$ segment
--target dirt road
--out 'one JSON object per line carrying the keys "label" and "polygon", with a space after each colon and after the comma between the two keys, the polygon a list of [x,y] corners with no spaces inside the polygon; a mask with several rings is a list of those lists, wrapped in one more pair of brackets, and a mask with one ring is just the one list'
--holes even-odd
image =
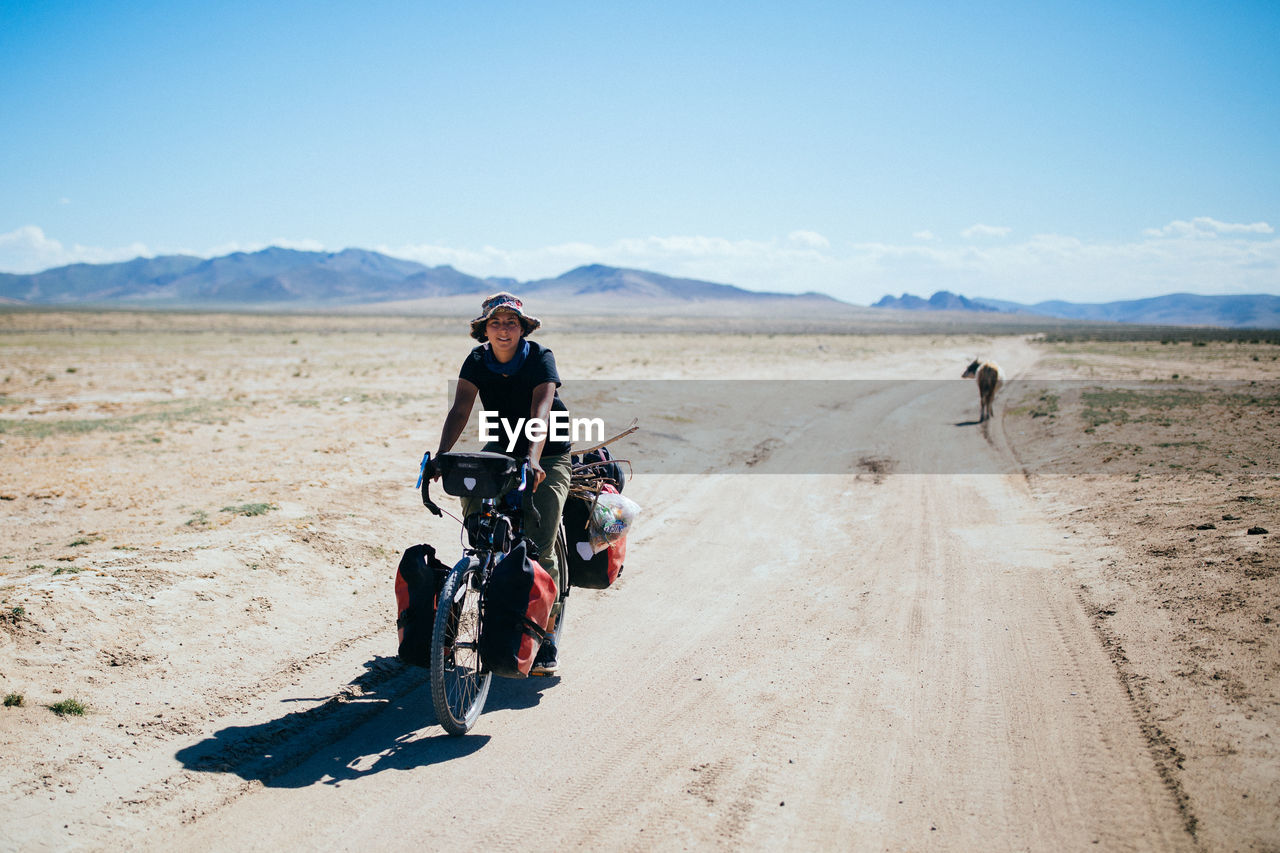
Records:
{"label": "dirt road", "polygon": [[[1069,564],[1100,558],[1041,512],[1017,474],[927,474],[967,457],[976,471],[1007,468],[1002,436],[968,422],[978,406],[972,382],[953,382],[929,390],[870,383],[773,435],[748,422],[727,429],[725,457],[750,452],[759,471],[788,471],[791,455],[833,447],[827,473],[715,474],[725,459],[708,458],[706,475],[638,472],[626,491],[644,507],[621,582],[605,592],[575,591],[569,604],[560,678],[497,682],[474,733],[453,739],[435,725],[423,673],[396,664],[385,581],[336,623],[292,624],[288,590],[334,603],[310,583],[339,578],[301,565],[262,580],[255,600],[274,601],[277,615],[242,623],[244,634],[200,646],[230,683],[174,698],[177,720],[164,737],[99,755],[56,795],[21,787],[2,803],[6,848],[91,849],[122,844],[160,849],[526,849],[536,846],[600,849],[742,848],[751,849],[1196,849],[1177,800],[1157,770],[1132,705],[1067,578]],[[360,499],[390,506],[387,465],[353,453],[331,522],[368,524]],[[858,376],[951,378],[967,360],[957,345],[861,359]],[[452,541],[451,523],[416,518],[355,536],[409,544],[417,529],[437,544]],[[309,523],[301,541],[321,540],[335,564],[368,561]],[[1035,358],[1025,343],[1008,339],[994,352],[1014,374]],[[129,717],[120,728],[131,735],[146,724]]]}
{"label": "dirt road", "polygon": [[[405,844],[454,849],[570,848],[1011,849],[1190,849],[1174,800],[1155,771],[1127,698],[1060,571],[1072,550],[1063,533],[1039,515],[1018,479],[991,475],[874,475],[846,456],[826,476],[638,477],[629,493],[647,509],[623,583],[603,594],[580,591],[571,600],[562,679],[500,683],[474,735],[457,741],[432,725],[429,696],[421,684],[389,697],[386,707],[352,731],[318,737],[309,759],[181,829],[150,833],[157,847],[192,849],[383,849]],[[930,430],[916,430],[882,444],[880,459],[997,453],[979,430],[939,416]],[[938,403],[939,413],[962,411],[972,391],[965,383],[947,400],[888,399],[843,412],[808,428],[885,434],[904,407]],[[347,661],[353,672],[364,662],[357,652]]]}

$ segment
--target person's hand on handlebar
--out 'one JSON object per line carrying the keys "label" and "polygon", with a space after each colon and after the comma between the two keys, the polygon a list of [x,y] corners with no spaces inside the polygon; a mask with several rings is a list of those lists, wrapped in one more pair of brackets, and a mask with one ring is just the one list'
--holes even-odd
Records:
{"label": "person's hand on handlebar", "polygon": [[546,473],[540,464],[540,460],[536,459],[531,456],[528,460],[529,470],[532,482],[531,488],[531,492],[536,490],[546,477]]}
{"label": "person's hand on handlebar", "polygon": [[419,484],[423,504],[436,516],[442,516],[442,510],[430,499],[429,492],[430,482],[440,476],[436,458],[427,453],[424,457],[421,468],[421,474]]}

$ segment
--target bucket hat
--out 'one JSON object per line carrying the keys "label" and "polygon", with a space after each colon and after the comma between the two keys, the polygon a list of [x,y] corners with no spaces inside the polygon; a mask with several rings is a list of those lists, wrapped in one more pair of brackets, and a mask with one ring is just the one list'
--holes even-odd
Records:
{"label": "bucket hat", "polygon": [[514,313],[520,320],[524,336],[530,334],[541,326],[540,320],[523,312],[523,303],[519,298],[508,292],[498,292],[484,299],[482,303],[482,312],[480,316],[471,321],[471,336],[475,339],[482,342],[486,340],[485,328],[488,321],[496,312],[504,310]]}

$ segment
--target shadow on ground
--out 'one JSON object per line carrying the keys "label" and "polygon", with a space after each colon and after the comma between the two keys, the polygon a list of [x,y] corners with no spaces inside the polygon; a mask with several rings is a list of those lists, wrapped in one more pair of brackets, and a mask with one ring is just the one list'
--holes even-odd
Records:
{"label": "shadow on ground", "polygon": [[525,679],[494,678],[485,707],[486,712],[502,710],[517,710],[531,708],[540,703],[542,692],[560,683],[560,676],[532,677]]}
{"label": "shadow on ground", "polygon": [[[319,783],[336,785],[387,770],[406,770],[460,758],[477,751],[489,741],[489,735],[473,733],[462,737],[451,737],[438,726],[432,706],[427,670],[401,664],[395,657],[378,657],[364,664],[366,671],[335,695],[304,710],[290,712],[268,722],[242,726],[227,726],[201,741],[179,750],[175,756],[188,771],[229,773],[273,787],[297,788]],[[520,680],[494,679],[484,711],[531,709],[539,703],[542,691],[560,681],[557,677]],[[314,702],[318,699],[302,697],[287,701]]]}

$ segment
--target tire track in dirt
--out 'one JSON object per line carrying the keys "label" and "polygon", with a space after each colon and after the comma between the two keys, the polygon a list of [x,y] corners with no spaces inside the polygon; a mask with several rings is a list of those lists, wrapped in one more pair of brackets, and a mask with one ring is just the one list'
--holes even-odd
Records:
{"label": "tire track in dirt", "polygon": [[[864,455],[926,463],[941,450],[992,453],[978,430],[960,433],[940,418],[924,429],[903,431],[911,406],[957,405],[972,392],[968,384],[924,402],[894,396],[809,422],[758,464],[785,468],[791,440],[826,441],[838,448],[830,476],[732,477],[643,477],[628,492],[651,510],[618,589],[571,598],[563,680],[505,686],[473,735],[460,741],[413,731],[397,762],[387,762],[377,719],[329,750],[371,769],[329,785],[322,755],[165,841],[196,847],[360,846],[412,844],[466,849],[529,845],[531,837],[568,848],[762,847],[868,849],[1078,848],[1187,849],[1193,846],[1153,768],[1110,663],[1059,573],[1065,554],[1059,532],[1035,511],[1017,480],[995,475],[887,475],[879,485],[854,474]],[[236,832],[243,824],[264,828],[248,845]],[[838,443],[851,432],[879,438],[865,442]],[[421,813],[434,819],[407,823],[403,815]]]}
{"label": "tire track in dirt", "polygon": [[[1180,773],[1184,758],[1173,739],[1161,728],[1155,706],[1146,695],[1142,685],[1142,677],[1135,672],[1123,650],[1102,620],[1095,616],[1091,621],[1092,630],[1107,649],[1111,660],[1116,668],[1118,680],[1123,687],[1131,705],[1157,770],[1165,786],[1176,803],[1185,829],[1190,836],[1198,839],[1199,821],[1195,814],[1191,799],[1182,782]],[[1090,606],[1080,597],[1079,601],[1082,611]]]}
{"label": "tire track in dirt", "polygon": [[[77,814],[66,816],[71,822],[82,822],[91,811],[97,825],[142,828],[159,824],[189,822],[229,804],[290,769],[343,733],[380,712],[380,706],[421,685],[423,674],[369,651],[385,645],[385,631],[344,639],[328,649],[310,655],[243,689],[211,694],[207,707],[218,711],[217,726],[209,726],[201,711],[177,712],[170,719],[158,720],[155,732],[121,760],[107,764],[80,784]],[[176,755],[165,751],[182,737],[205,737],[177,751]],[[345,686],[329,694],[305,688],[346,682]],[[81,823],[77,836],[92,830],[91,824]],[[299,700],[300,687],[310,698]],[[64,849],[65,838],[53,846]],[[350,679],[352,670],[363,673]]]}
{"label": "tire track in dirt", "polygon": [[[626,615],[625,625],[639,629],[634,653],[622,661],[602,662],[599,669],[617,685],[617,667],[652,673],[646,678],[627,680],[625,689],[616,694],[612,713],[574,712],[563,723],[577,732],[567,739],[564,731],[546,732],[548,752],[554,757],[563,746],[572,758],[562,768],[554,761],[539,771],[538,786],[551,794],[537,796],[537,808],[572,815],[574,802],[594,816],[591,822],[567,821],[563,841],[575,845],[610,844],[613,832],[620,832],[620,840],[631,837],[629,808],[648,809],[652,787],[637,781],[638,767],[678,785],[688,784],[691,764],[683,749],[665,747],[673,720],[698,720],[698,705],[706,706],[711,679],[732,673],[708,641],[729,619],[742,621],[739,630],[747,635],[776,630],[772,625],[759,626],[724,609],[717,620],[703,620],[701,630],[677,632],[700,608],[693,598],[650,621],[643,613]],[[527,836],[498,817],[491,821],[483,816],[459,828],[460,834],[434,838],[468,847],[467,838],[519,839]],[[525,710],[515,714],[495,713],[482,716],[481,726],[513,736],[532,721]],[[722,830],[730,834],[739,832],[749,808],[742,803],[726,804]],[[598,628],[599,619],[579,619],[577,626],[570,615],[571,637]],[[596,670],[586,660],[574,675],[590,687]],[[767,722],[749,714],[746,722],[735,722],[734,731],[767,726]],[[709,577],[722,570],[712,560],[694,560]],[[613,618],[603,610],[619,603],[599,601],[596,610],[609,621]],[[572,750],[581,750],[584,741],[589,747],[593,760],[578,757]],[[713,551],[723,545],[703,538],[701,547]],[[606,817],[619,813],[625,822],[612,827]],[[494,804],[494,815],[503,815],[501,798]],[[662,710],[637,717],[637,708]],[[751,588],[742,594],[743,601],[754,598]],[[559,685],[549,695],[556,694],[570,685]],[[785,574],[774,569],[772,577],[785,578]],[[760,595],[759,600],[769,602],[773,595]],[[653,767],[655,750],[662,760]],[[625,595],[640,594],[627,588]]]}
{"label": "tire track in dirt", "polygon": [[[670,802],[651,798],[653,787],[636,780],[634,767],[648,763],[649,774],[661,776],[658,790],[681,791],[705,803],[705,814],[685,817],[697,825],[709,825],[720,843],[737,843],[772,783],[780,749],[767,741],[788,741],[791,736],[777,733],[779,724],[796,715],[793,708],[769,697],[770,691],[755,690],[757,699],[739,704],[717,724],[739,734],[732,742],[756,747],[750,754],[724,754],[718,738],[687,747],[707,760],[692,763],[684,746],[669,733],[673,722],[698,718],[694,711],[718,692],[711,682],[735,675],[725,669],[721,649],[759,645],[758,634],[784,641],[796,630],[787,617],[770,616],[767,608],[747,606],[742,612],[702,613],[696,628],[678,633],[679,640],[646,645],[644,668],[651,673],[633,693],[645,697],[650,708],[661,709],[637,728],[629,695],[604,717],[589,739],[594,743],[607,742],[609,733],[631,728],[624,748],[606,754],[588,777],[570,788],[564,796],[566,804],[598,802],[595,825],[585,831],[579,825],[561,843],[604,848],[646,846],[647,842],[634,836],[634,814],[654,832],[670,825]],[[802,675],[786,687],[793,694],[813,693],[824,674],[814,665],[817,650],[808,642],[786,649],[792,667]],[[794,584],[794,570],[780,567],[739,595],[738,601],[770,603]],[[702,588],[700,581],[715,584],[717,542],[689,548],[686,565],[693,576],[686,578],[690,589]],[[762,669],[779,665],[774,655],[762,655]],[[762,553],[761,562],[774,562],[780,555]],[[609,815],[627,816],[622,822],[611,822]],[[704,483],[699,488],[715,490],[716,483]]]}
{"label": "tire track in dirt", "polygon": [[[1089,630],[1104,647],[1115,669],[1116,679],[1123,688],[1132,714],[1145,742],[1161,781],[1176,805],[1185,832],[1199,846],[1197,837],[1198,821],[1189,796],[1182,784],[1180,773],[1183,758],[1173,741],[1161,728],[1154,706],[1145,695],[1140,677],[1134,671],[1109,626],[1097,614],[1094,608],[1078,590],[1075,596],[1078,612],[1087,616]],[[997,399],[995,423],[1000,426],[988,431],[984,423],[984,437],[994,450],[1009,462],[1021,477],[1020,489],[1030,498],[1032,475],[1030,468],[1020,460],[1009,435],[1002,429],[1005,400]],[[1060,635],[1067,630],[1059,623]]]}

